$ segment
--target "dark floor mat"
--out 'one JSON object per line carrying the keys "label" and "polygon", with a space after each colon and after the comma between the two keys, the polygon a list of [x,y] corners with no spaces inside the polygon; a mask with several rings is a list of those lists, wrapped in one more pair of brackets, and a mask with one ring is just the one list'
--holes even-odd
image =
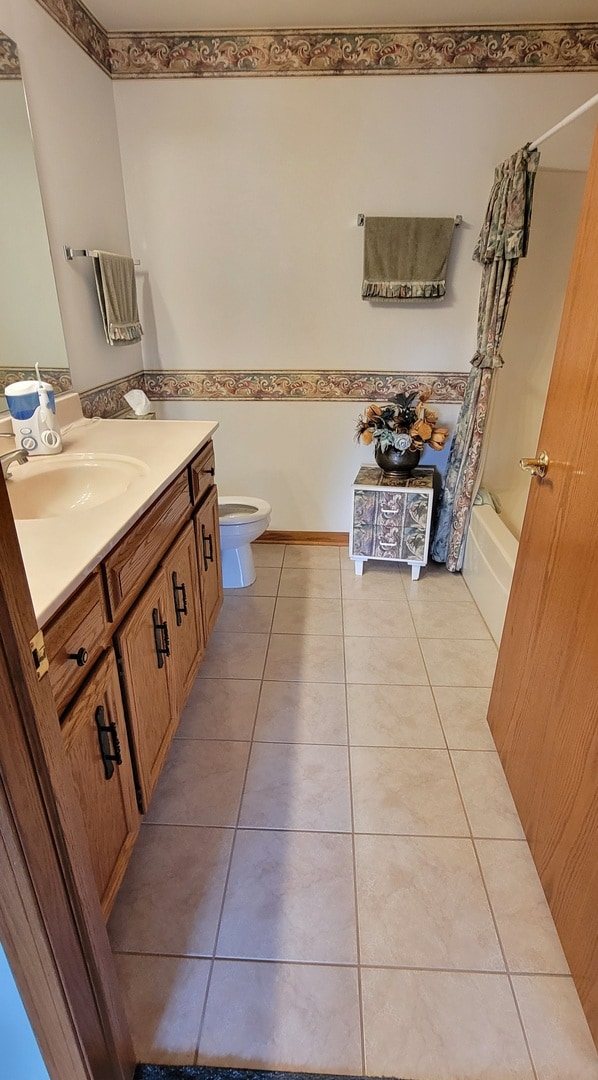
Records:
{"label": "dark floor mat", "polygon": [[356,1080],[356,1078],[337,1074],[317,1074],[213,1067],[207,1066],[164,1066],[144,1064],[138,1065],[135,1073],[134,1080]]}

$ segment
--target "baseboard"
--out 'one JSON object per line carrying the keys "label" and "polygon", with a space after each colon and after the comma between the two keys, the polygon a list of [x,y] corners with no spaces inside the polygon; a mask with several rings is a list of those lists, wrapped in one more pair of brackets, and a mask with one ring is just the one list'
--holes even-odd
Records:
{"label": "baseboard", "polygon": [[255,543],[268,543],[294,545],[347,546],[349,541],[349,534],[345,532],[321,532],[299,531],[266,531]]}

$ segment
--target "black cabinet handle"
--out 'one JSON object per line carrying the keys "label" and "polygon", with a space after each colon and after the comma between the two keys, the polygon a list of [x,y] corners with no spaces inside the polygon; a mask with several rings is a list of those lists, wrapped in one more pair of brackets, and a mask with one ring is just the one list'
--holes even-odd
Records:
{"label": "black cabinet handle", "polygon": [[215,475],[215,468],[213,467],[209,467],[211,468],[206,468],[202,470],[203,473],[211,475],[213,478]]}
{"label": "black cabinet handle", "polygon": [[76,661],[78,667],[83,667],[87,663],[88,659],[88,653],[85,648],[81,647],[76,653],[71,653],[67,654],[68,658]]}
{"label": "black cabinet handle", "polygon": [[[173,595],[177,626],[181,626],[183,615],[187,616],[188,612],[186,588],[185,583],[178,583],[177,572],[173,570],[172,577]],[[179,593],[180,595],[181,604],[179,606]]]}
{"label": "black cabinet handle", "polygon": [[119,767],[122,763],[121,749],[115,722],[105,723],[105,711],[103,706],[98,706],[95,715],[95,720],[98,734],[100,753],[102,758],[106,780],[110,780],[114,773],[114,761]]}
{"label": "black cabinet handle", "polygon": [[164,665],[164,657],[170,657],[170,644],[167,623],[166,621],[160,622],[160,617],[158,609],[154,607],[152,614],[154,637],[154,641],[158,668],[161,669]]}
{"label": "black cabinet handle", "polygon": [[[204,524],[202,522],[202,543],[203,553],[204,571],[207,572],[208,568],[208,561],[213,563],[213,548],[212,535],[206,533]],[[206,553],[206,543],[208,546],[208,550]]]}

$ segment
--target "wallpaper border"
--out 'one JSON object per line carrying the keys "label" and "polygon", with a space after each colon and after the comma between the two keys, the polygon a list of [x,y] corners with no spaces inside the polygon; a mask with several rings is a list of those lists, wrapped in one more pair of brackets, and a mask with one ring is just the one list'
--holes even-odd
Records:
{"label": "wallpaper border", "polygon": [[493,27],[437,27],[295,30],[182,33],[142,32],[109,34],[112,78],[151,78],[356,75],[590,71],[598,69],[598,23],[561,25],[517,25]]}
{"label": "wallpaper border", "polygon": [[[44,363],[43,368],[43,379],[51,383],[56,394],[67,392],[73,389],[71,377],[69,370],[64,368],[55,368],[47,367]],[[23,368],[0,368],[0,393],[4,393],[5,387],[13,382],[37,379],[34,367]]]}
{"label": "wallpaper border", "polygon": [[566,72],[598,70],[598,23],[519,24],[479,27],[470,26],[394,27],[227,31],[223,30],[167,32],[151,31],[107,32],[80,0],[36,0],[107,74],[115,78],[170,78],[414,74],[524,72]]}
{"label": "wallpaper border", "polygon": [[442,404],[462,404],[468,373],[343,371],[339,370],[315,371],[304,370],[286,371],[233,371],[228,369],[199,371],[141,371],[132,375],[80,393],[85,416],[111,417],[127,409],[122,395],[132,388],[141,389],[154,401],[192,400],[201,401],[252,401],[299,402],[303,401],[338,402],[355,401],[360,402],[383,401],[400,392],[411,392],[430,385],[433,391],[431,401]]}
{"label": "wallpaper border", "polygon": [[0,32],[0,79],[21,79],[21,74],[20,65],[16,43],[8,36]]}

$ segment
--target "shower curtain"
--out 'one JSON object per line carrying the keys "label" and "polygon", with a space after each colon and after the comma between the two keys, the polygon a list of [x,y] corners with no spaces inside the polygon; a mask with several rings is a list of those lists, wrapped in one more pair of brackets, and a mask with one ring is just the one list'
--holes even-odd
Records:
{"label": "shower curtain", "polygon": [[452,442],[431,555],[436,562],[445,562],[449,570],[458,571],[462,567],[472,502],[475,496],[494,371],[503,365],[500,347],[519,258],[527,254],[535,177],[540,154],[526,146],[497,166],[484,223],[472,257],[482,264],[482,276],[478,311],[477,344],[462,406]]}

